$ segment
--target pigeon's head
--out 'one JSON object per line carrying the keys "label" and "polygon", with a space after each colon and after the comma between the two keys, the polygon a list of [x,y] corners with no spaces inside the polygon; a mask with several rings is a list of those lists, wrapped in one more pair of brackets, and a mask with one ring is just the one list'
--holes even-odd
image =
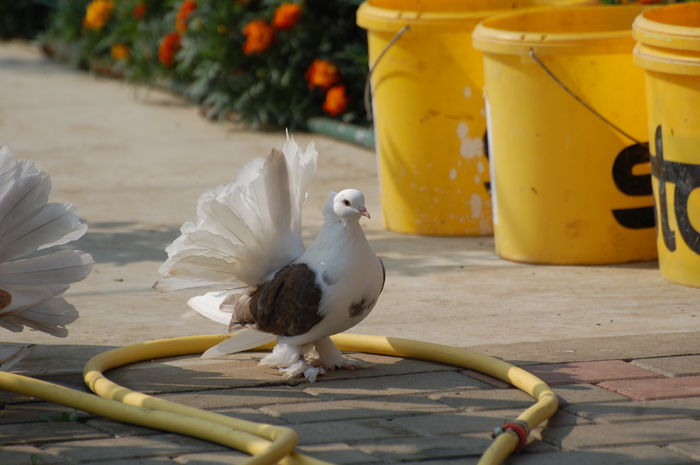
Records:
{"label": "pigeon's head", "polygon": [[329,193],[329,199],[333,212],[339,219],[359,219],[360,216],[365,216],[370,219],[370,215],[365,206],[365,199],[363,193],[355,189],[345,189],[336,194],[337,193]]}

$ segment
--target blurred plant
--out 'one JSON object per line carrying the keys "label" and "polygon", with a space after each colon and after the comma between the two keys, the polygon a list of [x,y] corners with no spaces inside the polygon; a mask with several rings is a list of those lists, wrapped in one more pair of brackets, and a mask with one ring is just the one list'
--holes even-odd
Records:
{"label": "blurred plant", "polygon": [[127,80],[167,85],[181,91],[201,105],[209,118],[221,118],[233,114],[257,127],[278,126],[292,129],[303,128],[310,117],[326,114],[346,122],[367,124],[361,102],[368,65],[365,32],[355,25],[355,12],[362,0],[310,0],[296,1],[262,0],[211,1],[179,0],[61,0],[48,37],[77,45],[82,64],[106,63],[112,71],[125,76]]}

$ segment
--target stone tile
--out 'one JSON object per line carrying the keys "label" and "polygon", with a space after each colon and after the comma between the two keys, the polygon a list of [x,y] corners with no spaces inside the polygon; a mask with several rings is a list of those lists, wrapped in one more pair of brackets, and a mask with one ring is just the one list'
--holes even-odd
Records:
{"label": "stone tile", "polygon": [[78,422],[68,421],[70,422],[51,422],[21,423],[6,425],[0,425],[0,444],[40,444],[57,441],[79,439],[102,438],[107,436],[107,435],[90,427]]}
{"label": "stone tile", "polygon": [[687,355],[685,356],[664,357],[641,359],[633,360],[631,363],[642,368],[654,371],[665,376],[672,377],[700,375],[700,355]]}
{"label": "stone tile", "polygon": [[522,454],[512,455],[503,463],[507,465],[627,465],[697,465],[696,463],[673,453],[662,447],[651,445],[641,445],[637,446],[616,447],[561,451],[533,454]]}
{"label": "stone tile", "polygon": [[461,457],[456,459],[450,459],[428,460],[427,461],[423,460],[418,461],[402,462],[402,465],[476,465],[480,459],[477,457]]}
{"label": "stone tile", "polygon": [[422,437],[412,441],[397,439],[384,439],[353,444],[357,449],[374,457],[390,463],[431,460],[443,463],[443,459],[462,458],[472,457],[476,458],[481,455],[491,442],[490,435],[484,435],[429,437]]}
{"label": "stone tile", "polygon": [[299,437],[299,445],[311,445],[329,443],[352,442],[386,438],[403,438],[402,441],[410,440],[413,435],[410,433],[394,427],[388,422],[376,420],[345,420],[341,421],[325,421],[321,422],[305,423],[293,426]]}
{"label": "stone tile", "polygon": [[700,441],[694,441],[690,442],[686,442],[670,444],[667,448],[671,451],[686,457],[688,457],[695,461],[700,462]]}
{"label": "stone tile", "polygon": [[383,418],[418,414],[423,413],[435,413],[453,411],[451,407],[420,396],[398,396],[394,397],[381,397],[334,401],[322,401],[291,404],[283,404],[275,406],[266,406],[259,409],[263,413],[279,417],[291,423],[300,423],[316,421],[368,418]]}
{"label": "stone tile", "polygon": [[110,436],[116,437],[131,436],[146,436],[150,435],[163,434],[163,431],[130,424],[104,418],[98,418],[87,420],[86,425],[87,425],[99,431],[106,433]]}
{"label": "stone tile", "polygon": [[431,373],[445,371],[457,371],[460,369],[453,366],[419,360],[404,358],[361,353],[345,353],[349,357],[363,362],[364,366],[356,370],[338,370],[331,372],[320,381],[322,382],[340,379],[349,379],[364,378],[382,376],[392,376],[408,374],[425,373]]}
{"label": "stone tile", "polygon": [[510,384],[488,375],[477,371],[467,369],[460,372],[465,375],[494,387],[505,389],[513,387]]}
{"label": "stone tile", "polygon": [[445,413],[441,414],[422,415],[398,418],[392,419],[392,425],[400,427],[419,435],[428,437],[432,436],[455,435],[477,433],[489,433],[495,428],[512,419],[512,416],[504,415],[494,415],[488,416],[476,414],[456,413]]}
{"label": "stone tile", "polygon": [[604,360],[606,361],[573,362],[554,364],[532,365],[525,367],[529,372],[543,380],[547,384],[554,385],[588,383],[596,383],[608,380],[643,379],[660,378],[659,374],[630,364],[621,360]]}
{"label": "stone tile", "polygon": [[[99,460],[81,461],[80,464],[101,465],[176,465],[176,462],[172,459],[168,457],[148,457],[144,458],[131,458],[112,460],[105,461]],[[75,462],[67,462],[66,465],[74,465]]]}
{"label": "stone tile", "polygon": [[63,405],[45,402],[28,402],[26,403],[15,403],[6,405],[4,409],[0,411],[0,420],[3,424],[22,423],[45,421],[47,422],[60,420],[62,418],[75,418],[84,421],[92,415]]}
{"label": "stone tile", "polygon": [[278,417],[267,414],[255,409],[248,409],[241,408],[237,409],[217,409],[212,412],[243,420],[274,425],[281,425],[286,423]]}
{"label": "stone tile", "polygon": [[512,388],[510,389],[498,389],[466,390],[452,391],[435,393],[428,396],[431,400],[435,400],[455,408],[466,410],[468,412],[476,412],[482,410],[491,410],[506,409],[527,408],[535,402],[533,398],[518,389]]}
{"label": "stone tile", "polygon": [[608,381],[599,384],[600,387],[622,394],[635,400],[646,400],[676,398],[693,397],[700,397],[700,376],[689,376],[678,378],[666,378],[646,380],[642,381],[638,380]]}
{"label": "stone tile", "polygon": [[691,418],[700,419],[700,398],[693,398],[667,399],[662,400],[614,402],[608,403],[590,403],[570,404],[562,407],[563,410],[595,422],[606,423],[625,422],[643,420],[654,420],[680,418]]}
{"label": "stone tile", "polygon": [[20,402],[28,402],[37,401],[38,399],[12,392],[8,391],[0,390],[0,412],[3,405]]}
{"label": "stone tile", "polygon": [[72,441],[45,445],[41,449],[48,453],[60,456],[69,461],[83,462],[141,458],[178,455],[194,452],[215,451],[227,450],[224,447],[204,441],[182,436],[167,434],[152,436],[136,436],[90,440]]}
{"label": "stone tile", "polygon": [[575,427],[563,427],[547,428],[542,431],[542,440],[566,450],[573,449],[620,446],[639,444],[664,445],[671,442],[686,441],[700,439],[700,422],[690,419],[673,419],[675,420],[641,421],[631,423],[624,427],[619,424],[583,425]]}
{"label": "stone tile", "polygon": [[297,448],[297,451],[305,455],[321,460],[336,464],[350,465],[357,464],[374,463],[378,460],[344,443],[331,443],[327,444],[305,445]]}
{"label": "stone tile", "polygon": [[337,400],[371,396],[391,396],[411,394],[420,394],[452,389],[475,389],[489,387],[483,383],[453,371],[429,373],[417,373],[405,375],[370,377],[362,377],[349,380],[338,381],[334,380],[325,380],[304,386],[304,392],[329,400]]}
{"label": "stone tile", "polygon": [[264,387],[229,389],[216,389],[203,391],[165,394],[157,396],[163,399],[202,409],[217,409],[247,407],[275,404],[292,403],[315,400],[315,398],[298,387],[284,386],[262,386]]}
{"label": "stone tile", "polygon": [[664,356],[693,355],[698,354],[698,338],[700,338],[700,331],[661,333],[652,334],[648,332],[635,335],[571,338],[556,340],[547,340],[536,342],[521,342],[506,344],[487,344],[470,347],[470,349],[507,360],[520,366],[548,363],[625,359],[635,359]]}
{"label": "stone tile", "polygon": [[191,454],[179,455],[172,460],[174,463],[186,465],[235,465],[243,463],[251,458],[250,456],[234,450],[225,450],[227,451],[215,452],[210,452]]}
{"label": "stone tile", "polygon": [[566,384],[551,388],[559,398],[560,406],[583,403],[600,403],[626,401],[629,399],[624,396],[591,384]]}
{"label": "stone tile", "polygon": [[33,459],[38,465],[44,465],[59,464],[63,462],[62,458],[52,454],[47,453],[35,447],[27,445],[17,445],[13,446],[0,446],[0,462],[4,465],[27,465],[31,464]]}
{"label": "stone tile", "polygon": [[[578,417],[562,410],[559,408],[551,418],[541,424],[541,427],[572,426],[584,424],[589,424],[592,422],[586,419]],[[523,411],[522,409],[516,409],[514,410],[480,411],[479,415],[485,418],[491,417],[500,419],[513,420],[517,418]]]}

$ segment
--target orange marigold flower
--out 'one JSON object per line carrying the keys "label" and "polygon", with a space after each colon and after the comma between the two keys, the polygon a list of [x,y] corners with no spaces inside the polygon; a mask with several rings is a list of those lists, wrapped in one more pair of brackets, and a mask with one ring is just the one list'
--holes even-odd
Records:
{"label": "orange marigold flower", "polygon": [[159,61],[167,67],[172,67],[174,63],[174,59],[175,53],[181,48],[181,38],[179,32],[173,32],[168,34],[161,40],[158,53]]}
{"label": "orange marigold flower", "polygon": [[135,5],[133,10],[132,13],[132,17],[137,20],[138,20],[142,19],[145,15],[147,11],[147,7],[145,3],[141,2],[140,2]]}
{"label": "orange marigold flower", "polygon": [[118,61],[127,59],[129,56],[129,51],[128,47],[124,44],[112,44],[110,52],[111,56],[113,59]]}
{"label": "orange marigold flower", "polygon": [[94,0],[86,7],[86,13],[83,20],[83,27],[94,30],[98,30],[102,29],[111,17],[115,5],[113,1],[109,0]]}
{"label": "orange marigold flower", "polygon": [[187,21],[189,17],[192,13],[197,7],[196,1],[192,0],[185,0],[181,5],[176,17],[176,30],[180,32],[184,32],[187,28]]}
{"label": "orange marigold flower", "polygon": [[274,31],[271,25],[267,21],[261,20],[256,20],[247,24],[243,29],[243,33],[246,37],[246,41],[243,46],[243,50],[244,54],[249,55],[265,51],[270,45],[274,39]]}
{"label": "orange marigold flower", "polygon": [[301,8],[299,4],[293,3],[282,3],[275,11],[273,21],[272,23],[275,28],[280,29],[290,29],[300,21],[301,17]]}
{"label": "orange marigold flower", "polygon": [[332,116],[336,116],[344,112],[348,104],[349,100],[346,95],[346,90],[344,85],[338,85],[329,89],[322,107],[325,112]]}
{"label": "orange marigold flower", "polygon": [[339,81],[339,75],[337,67],[330,61],[322,59],[315,59],[306,72],[305,76],[309,88],[313,88],[317,87],[325,90],[327,89]]}

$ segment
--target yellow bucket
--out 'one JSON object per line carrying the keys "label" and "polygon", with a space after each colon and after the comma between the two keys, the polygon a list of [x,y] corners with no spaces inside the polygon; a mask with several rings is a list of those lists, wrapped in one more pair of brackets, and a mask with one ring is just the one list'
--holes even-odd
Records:
{"label": "yellow bucket", "polygon": [[634,21],[634,32],[638,43],[635,49],[635,63],[645,69],[648,110],[648,124],[652,158],[652,178],[658,223],[657,240],[660,271],[663,277],[671,281],[700,288],[700,3],[685,3],[647,10]]}
{"label": "yellow bucket", "polygon": [[[482,54],[471,47],[471,32],[481,19],[506,10],[551,4],[564,5],[589,3],[579,0],[370,0],[361,5],[357,13],[357,24],[368,30],[369,59],[373,66],[372,76],[374,125],[381,187],[381,199],[385,225],[390,231],[429,235],[483,235],[492,233],[491,204],[489,189],[489,166],[486,151],[484,104],[482,94]],[[391,42],[406,25],[410,28],[397,39]],[[386,49],[385,54],[378,63],[378,58]]]}
{"label": "yellow bucket", "polygon": [[645,112],[643,72],[632,63],[633,43],[631,25],[644,6],[591,6],[581,8],[534,10],[504,15],[484,20],[474,31],[474,46],[484,52],[485,95],[487,100],[490,156],[493,168],[491,182],[493,198],[496,252],[506,259],[523,262],[559,264],[601,264],[648,260],[656,257],[653,204],[648,148],[634,141],[645,141],[647,132]]}

